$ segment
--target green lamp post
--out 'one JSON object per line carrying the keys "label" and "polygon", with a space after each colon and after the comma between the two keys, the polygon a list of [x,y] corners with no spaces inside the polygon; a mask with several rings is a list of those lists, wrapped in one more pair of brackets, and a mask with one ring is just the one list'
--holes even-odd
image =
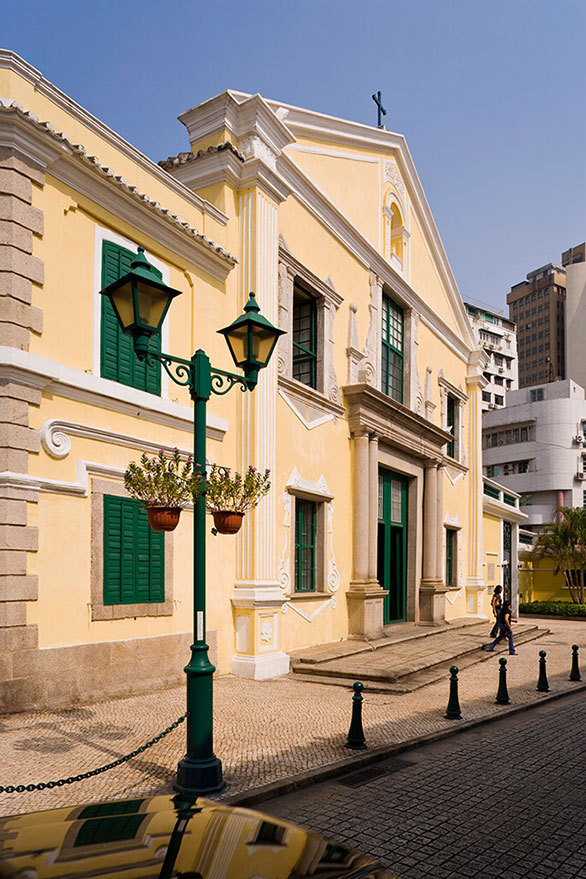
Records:
{"label": "green lamp post", "polygon": [[[111,301],[122,331],[132,336],[135,353],[151,367],[159,361],[176,384],[188,387],[194,406],[194,460],[204,465],[206,460],[206,406],[211,394],[224,395],[236,384],[244,392],[255,389],[259,370],[267,366],[279,337],[285,332],[275,327],[261,315],[254,293],[250,293],[244,312],[230,325],[218,331],[225,337],[236,366],[243,370],[244,376],[213,368],[206,353],[198,349],[189,360],[149,350],[149,339],[159,332],[173,298],[182,292],[162,284],[144,255],[144,249],[139,246],[137,255],[131,264],[131,271],[100,292]],[[208,658],[208,646],[205,640],[206,546],[205,496],[201,494],[194,503],[194,642],[191,647],[191,658],[185,670],[187,677],[187,752],[179,763],[175,787],[180,793],[198,795],[211,793],[224,788],[221,762],[213,753],[213,673],[215,669]]]}

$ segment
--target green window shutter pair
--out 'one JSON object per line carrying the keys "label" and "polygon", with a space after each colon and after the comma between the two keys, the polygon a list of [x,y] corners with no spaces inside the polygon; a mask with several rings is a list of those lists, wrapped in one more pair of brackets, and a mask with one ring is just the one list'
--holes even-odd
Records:
{"label": "green window shutter pair", "polygon": [[[134,352],[131,336],[121,332],[113,307],[107,297],[101,296],[101,376],[157,395],[161,394],[161,374],[160,365],[148,366],[137,358]],[[101,284],[103,289],[131,270],[131,263],[135,255],[133,252],[110,241],[104,241],[102,247],[102,273]],[[153,352],[160,353],[161,349],[160,333],[150,341]],[[161,273],[155,270],[161,279]]]}
{"label": "green window shutter pair", "polygon": [[382,305],[382,324],[381,328],[382,360],[382,390],[396,401],[403,402],[403,344],[404,330],[403,311],[387,296],[383,294]]}
{"label": "green window shutter pair", "polygon": [[295,503],[295,592],[316,592],[316,536],[317,504],[314,502],[297,499]]}
{"label": "green window shutter pair", "polygon": [[149,525],[146,512],[140,503],[133,499],[104,495],[103,550],[103,599],[105,605],[164,602],[164,534],[152,530]]}

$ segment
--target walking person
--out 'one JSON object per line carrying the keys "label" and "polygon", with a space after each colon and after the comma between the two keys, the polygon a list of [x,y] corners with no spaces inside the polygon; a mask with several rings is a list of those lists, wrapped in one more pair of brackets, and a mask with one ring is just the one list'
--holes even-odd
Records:
{"label": "walking person", "polygon": [[495,647],[502,639],[507,638],[509,645],[509,654],[513,656],[516,652],[513,641],[513,635],[511,623],[511,601],[505,600],[500,611],[499,618],[499,631],[497,636],[491,644],[486,645],[482,645],[482,649],[486,651],[493,651]]}
{"label": "walking person", "polygon": [[491,606],[495,620],[494,624],[490,633],[489,637],[494,639],[497,635],[499,630],[499,617],[502,604],[502,585],[497,585],[494,590],[491,600]]}

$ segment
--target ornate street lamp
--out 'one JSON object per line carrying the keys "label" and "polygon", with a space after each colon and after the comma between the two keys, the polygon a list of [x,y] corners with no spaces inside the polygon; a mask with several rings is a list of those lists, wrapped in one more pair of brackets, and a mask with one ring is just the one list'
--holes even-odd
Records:
{"label": "ornate street lamp", "polygon": [[[136,355],[149,366],[161,363],[170,377],[176,384],[188,387],[194,406],[194,461],[204,465],[206,460],[206,406],[212,392],[221,396],[238,384],[243,392],[256,387],[259,370],[268,364],[278,338],[284,331],[275,327],[259,313],[260,309],[252,292],[242,314],[230,326],[218,331],[224,335],[236,365],[244,370],[244,376],[213,368],[207,355],[202,349],[197,350],[189,360],[149,350],[149,339],[160,330],[173,298],[182,292],[168,287],[160,279],[144,255],[144,249],[139,247],[130,272],[100,292],[111,301],[123,333],[131,334]],[[178,765],[176,790],[184,794],[201,795],[221,790],[224,786],[221,763],[213,752],[213,674],[215,670],[208,657],[208,646],[205,640],[206,548],[205,496],[201,494],[194,503],[194,642],[191,647],[191,658],[185,670],[187,677],[187,752]]]}

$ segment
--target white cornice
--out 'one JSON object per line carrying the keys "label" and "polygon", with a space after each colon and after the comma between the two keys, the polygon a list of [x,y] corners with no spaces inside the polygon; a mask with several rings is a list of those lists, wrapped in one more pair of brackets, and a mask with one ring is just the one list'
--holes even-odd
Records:
{"label": "white cornice", "polygon": [[[193,412],[191,408],[112,381],[94,376],[31,353],[5,346],[0,348],[0,379],[4,381],[14,380],[18,383],[51,393],[58,396],[90,404],[99,408],[117,412],[167,427],[188,432],[193,430]],[[228,429],[228,422],[224,419],[207,413],[206,432],[208,437],[221,441]]]}
{"label": "white cornice", "polygon": [[244,100],[238,101],[232,92],[228,90],[182,113],[178,118],[187,128],[190,143],[196,143],[220,130],[227,130],[237,139],[255,135],[276,155],[280,154],[285,146],[294,142],[295,138],[260,95],[247,96]]}
{"label": "white cornice", "polygon": [[11,70],[33,85],[37,92],[50,100],[127,157],[145,169],[166,186],[177,193],[192,205],[224,226],[228,221],[226,215],[204,199],[187,189],[159,166],[119,135],[43,77],[39,71],[15,53],[9,50],[0,49],[0,67]]}
{"label": "white cornice", "polygon": [[120,217],[130,223],[135,229],[154,238],[188,261],[192,262],[219,280],[224,281],[237,260],[223,248],[139,190],[111,169],[102,165],[95,157],[89,155],[82,146],[73,144],[67,136],[56,131],[50,123],[42,122],[34,115],[12,100],[0,98],[0,145],[17,148],[20,143],[24,151],[47,171],[113,213],[119,212]]}

